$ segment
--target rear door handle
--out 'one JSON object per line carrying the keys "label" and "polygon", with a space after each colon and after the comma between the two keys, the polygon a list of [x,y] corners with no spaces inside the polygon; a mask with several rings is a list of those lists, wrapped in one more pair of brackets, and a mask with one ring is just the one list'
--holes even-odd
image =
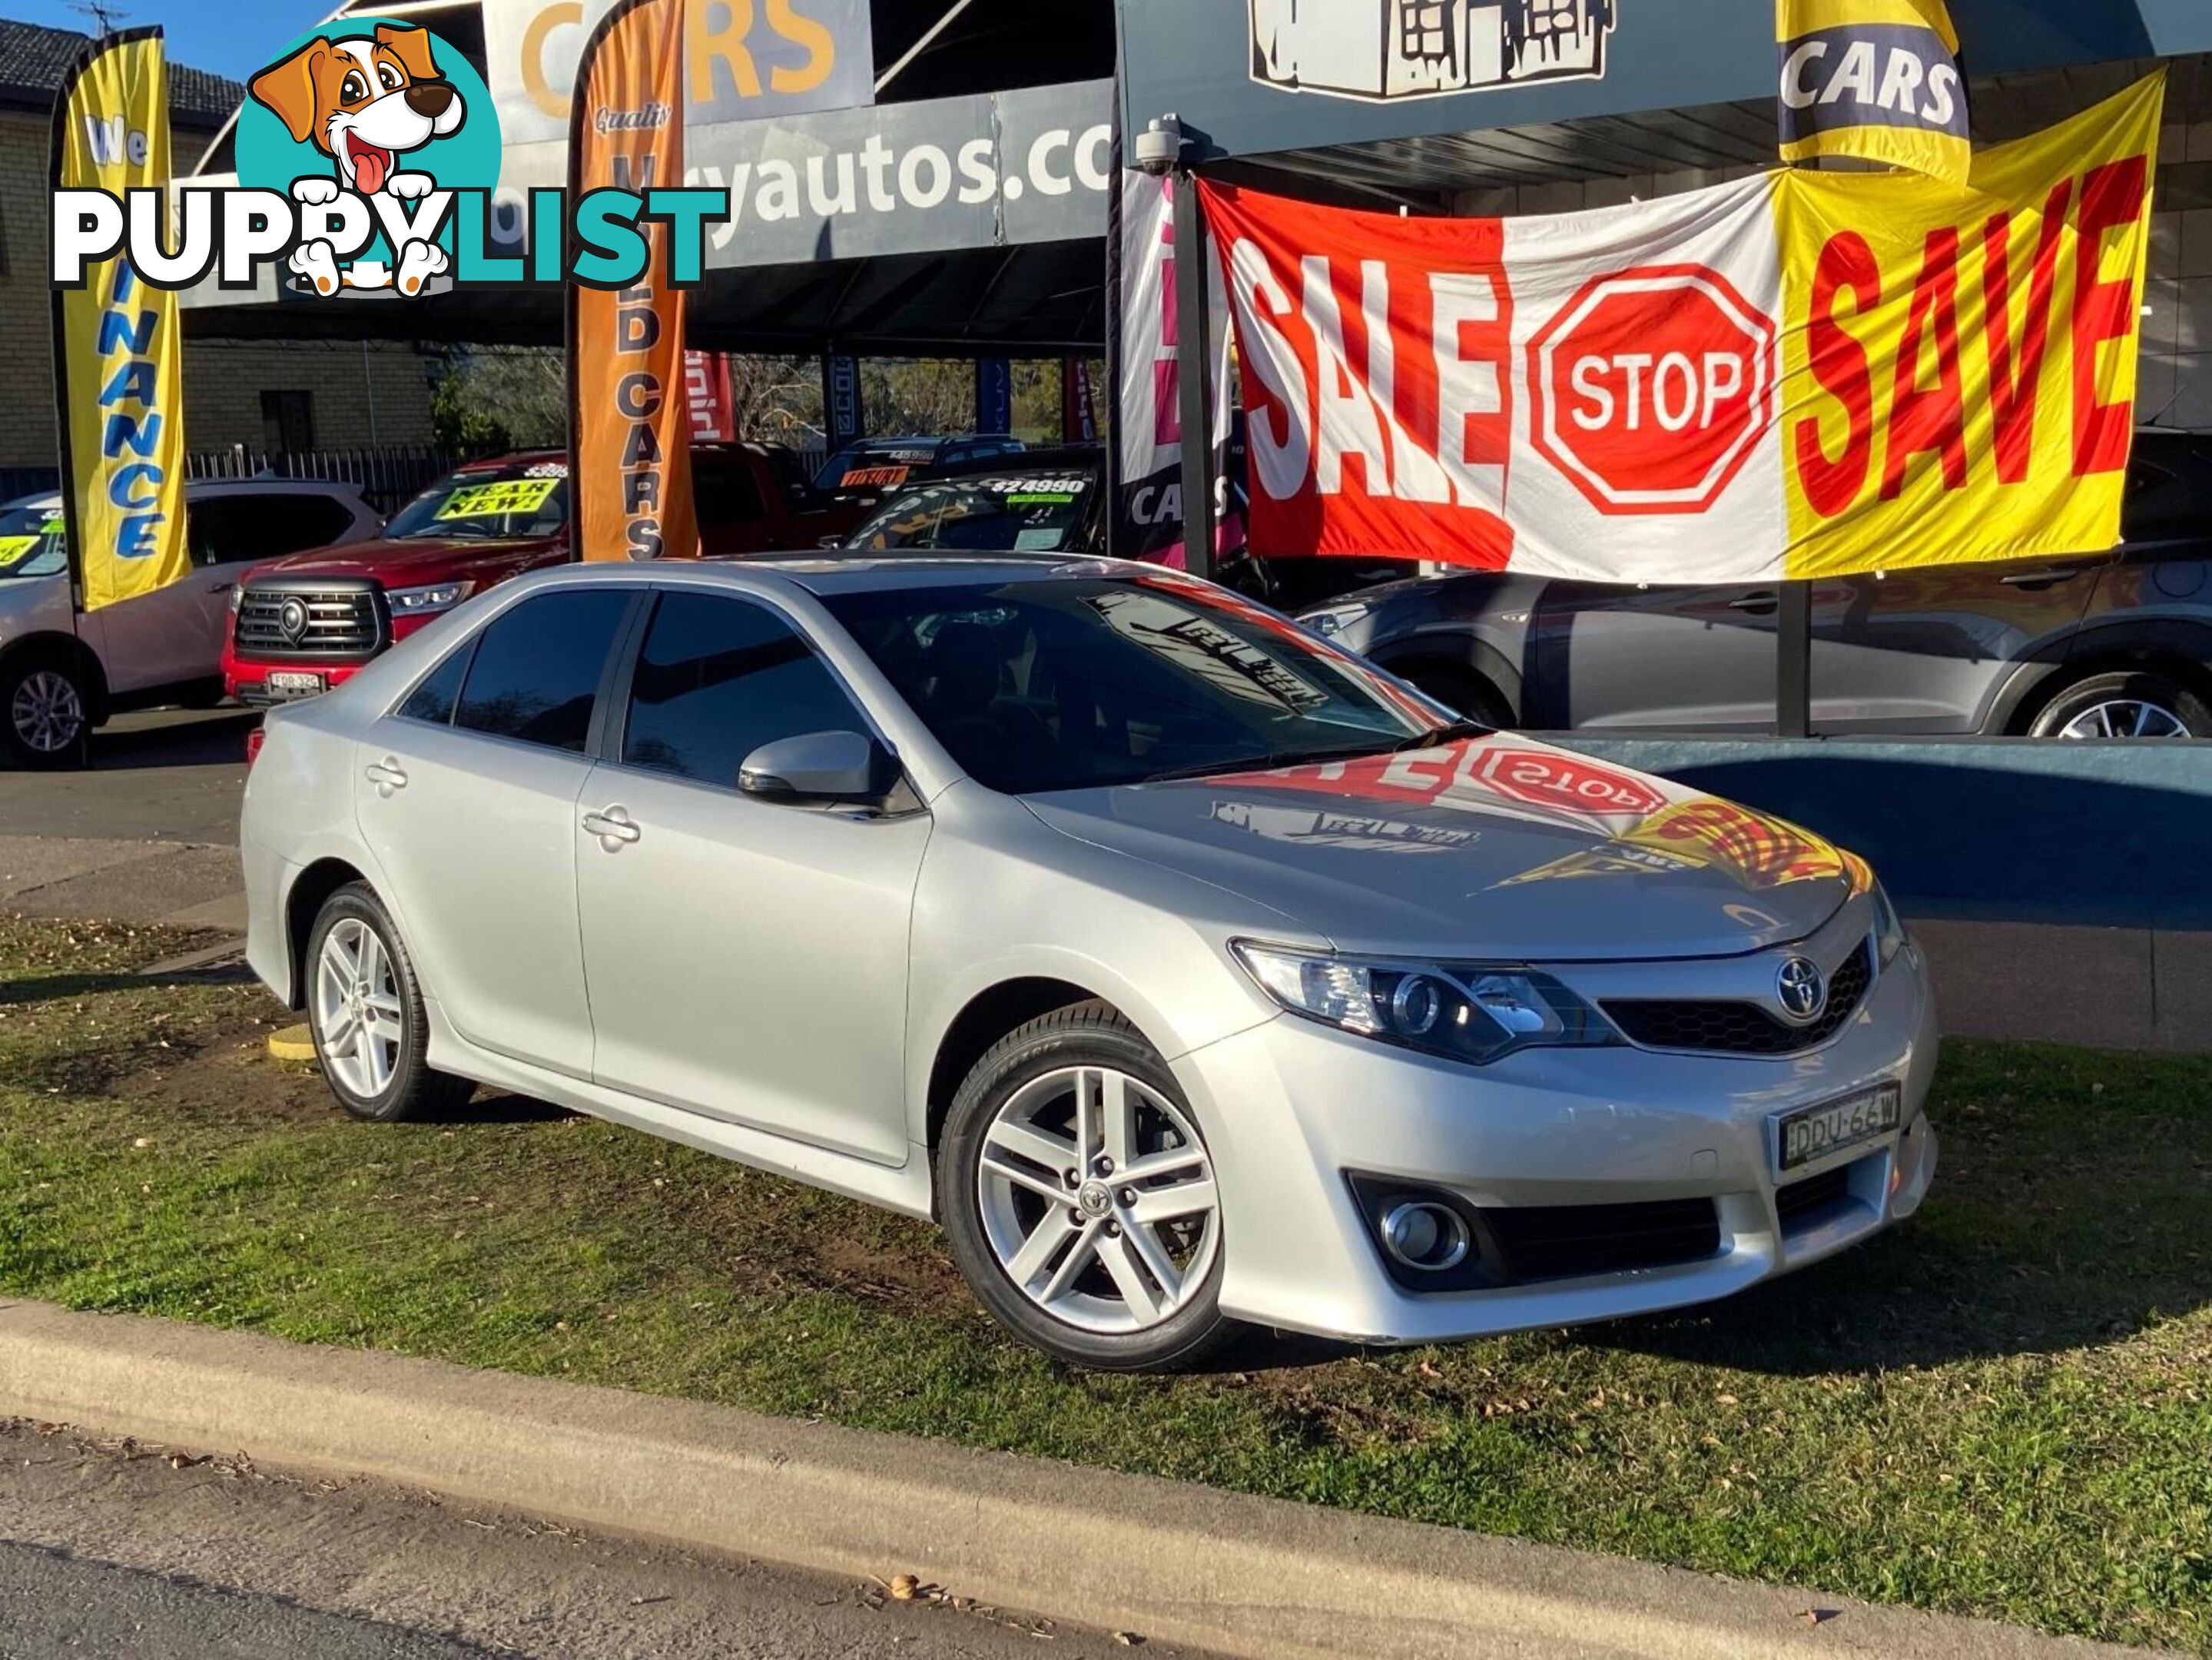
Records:
{"label": "rear door handle", "polygon": [[598,837],[605,851],[615,852],[620,846],[638,842],[642,830],[621,806],[616,806],[601,812],[587,812],[582,816],[581,824],[586,832]]}
{"label": "rear door handle", "polygon": [[1778,598],[1771,592],[1747,595],[1729,602],[1729,609],[1759,615],[1771,614],[1778,609]]}
{"label": "rear door handle", "polygon": [[408,775],[394,757],[388,756],[380,762],[372,763],[365,769],[365,775],[377,788],[380,797],[386,799],[408,785]]}
{"label": "rear door handle", "polygon": [[2081,574],[2080,568],[2058,567],[2007,575],[2000,579],[2003,584],[2033,591],[2047,588],[2074,579]]}

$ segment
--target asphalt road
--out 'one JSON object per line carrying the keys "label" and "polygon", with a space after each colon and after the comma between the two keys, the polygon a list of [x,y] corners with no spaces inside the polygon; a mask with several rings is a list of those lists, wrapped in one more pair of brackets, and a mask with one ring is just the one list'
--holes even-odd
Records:
{"label": "asphalt road", "polygon": [[93,736],[91,771],[0,772],[0,836],[52,836],[234,845],[245,773],[244,750],[246,736],[261,717],[254,711],[221,709],[208,712],[161,711],[122,716]]}
{"label": "asphalt road", "polygon": [[877,1660],[890,1655],[927,1660],[1097,1660],[1133,1651],[1170,1657],[1190,1651],[966,1602],[954,1584],[900,1601],[885,1594],[902,1565],[884,1563],[879,1581],[848,1580],[752,1560],[693,1554],[364,1482],[263,1471],[240,1459],[173,1458],[165,1449],[89,1440],[68,1432],[0,1420],[0,1660],[432,1660],[515,1654],[571,1660]]}

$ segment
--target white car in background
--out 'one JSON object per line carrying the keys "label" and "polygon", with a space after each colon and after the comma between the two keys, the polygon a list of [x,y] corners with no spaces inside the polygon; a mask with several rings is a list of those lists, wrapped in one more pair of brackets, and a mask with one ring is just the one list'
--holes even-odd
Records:
{"label": "white car in background", "polygon": [[167,703],[213,703],[222,697],[221,660],[234,577],[247,565],[294,552],[363,540],[379,532],[384,520],[349,484],[313,480],[194,480],[186,485],[187,533],[193,569],[185,579],[152,593],[73,618],[60,495],[52,492],[18,499],[0,508],[0,763],[42,768],[65,764],[79,753],[82,735],[118,712]]}

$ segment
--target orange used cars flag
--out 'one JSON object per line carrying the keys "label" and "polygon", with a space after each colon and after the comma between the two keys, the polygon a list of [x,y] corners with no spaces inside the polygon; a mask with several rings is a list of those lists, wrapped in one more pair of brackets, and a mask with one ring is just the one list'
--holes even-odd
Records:
{"label": "orange used cars flag", "polygon": [[[684,295],[671,283],[671,226],[664,220],[640,221],[651,252],[647,275],[637,283],[616,291],[571,282],[568,289],[572,466],[577,554],[588,562],[697,556],[699,550],[689,450],[690,420],[683,376]],[[642,192],[683,185],[683,0],[620,0],[594,30],[580,60],[570,140],[570,201],[605,187]]]}

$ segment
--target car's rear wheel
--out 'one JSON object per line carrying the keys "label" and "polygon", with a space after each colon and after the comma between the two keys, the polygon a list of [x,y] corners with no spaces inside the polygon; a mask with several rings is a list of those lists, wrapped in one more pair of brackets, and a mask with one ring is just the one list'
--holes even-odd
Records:
{"label": "car's rear wheel", "polygon": [[939,1150],[939,1182],[953,1256],[987,1310],[1026,1341],[1064,1360],[1099,1369],[1166,1371],[1190,1365],[1218,1346],[1236,1328],[1218,1310],[1224,1231],[1211,1158],[1189,1106],[1159,1055],[1118,1012],[1102,1002],[1064,1007],[1024,1025],[995,1045],[969,1073],[951,1105]]}
{"label": "car's rear wheel", "polygon": [[0,668],[0,739],[10,760],[21,767],[50,769],[72,765],[81,759],[89,720],[89,697],[82,669],[59,653],[34,648]]}
{"label": "car's rear wheel", "polygon": [[410,958],[386,909],[367,884],[353,883],[336,890],[324,903],[311,933],[306,957],[309,1028],[325,1080],[344,1110],[368,1122],[393,1122],[459,1106],[474,1092],[471,1081],[434,1071],[427,1065],[428,1018]]}
{"label": "car's rear wheel", "polygon": [[2062,690],[2039,710],[2030,728],[2033,736],[2083,740],[2212,738],[2212,708],[2197,691],[2166,674],[2151,671],[2128,671],[2095,674]]}

